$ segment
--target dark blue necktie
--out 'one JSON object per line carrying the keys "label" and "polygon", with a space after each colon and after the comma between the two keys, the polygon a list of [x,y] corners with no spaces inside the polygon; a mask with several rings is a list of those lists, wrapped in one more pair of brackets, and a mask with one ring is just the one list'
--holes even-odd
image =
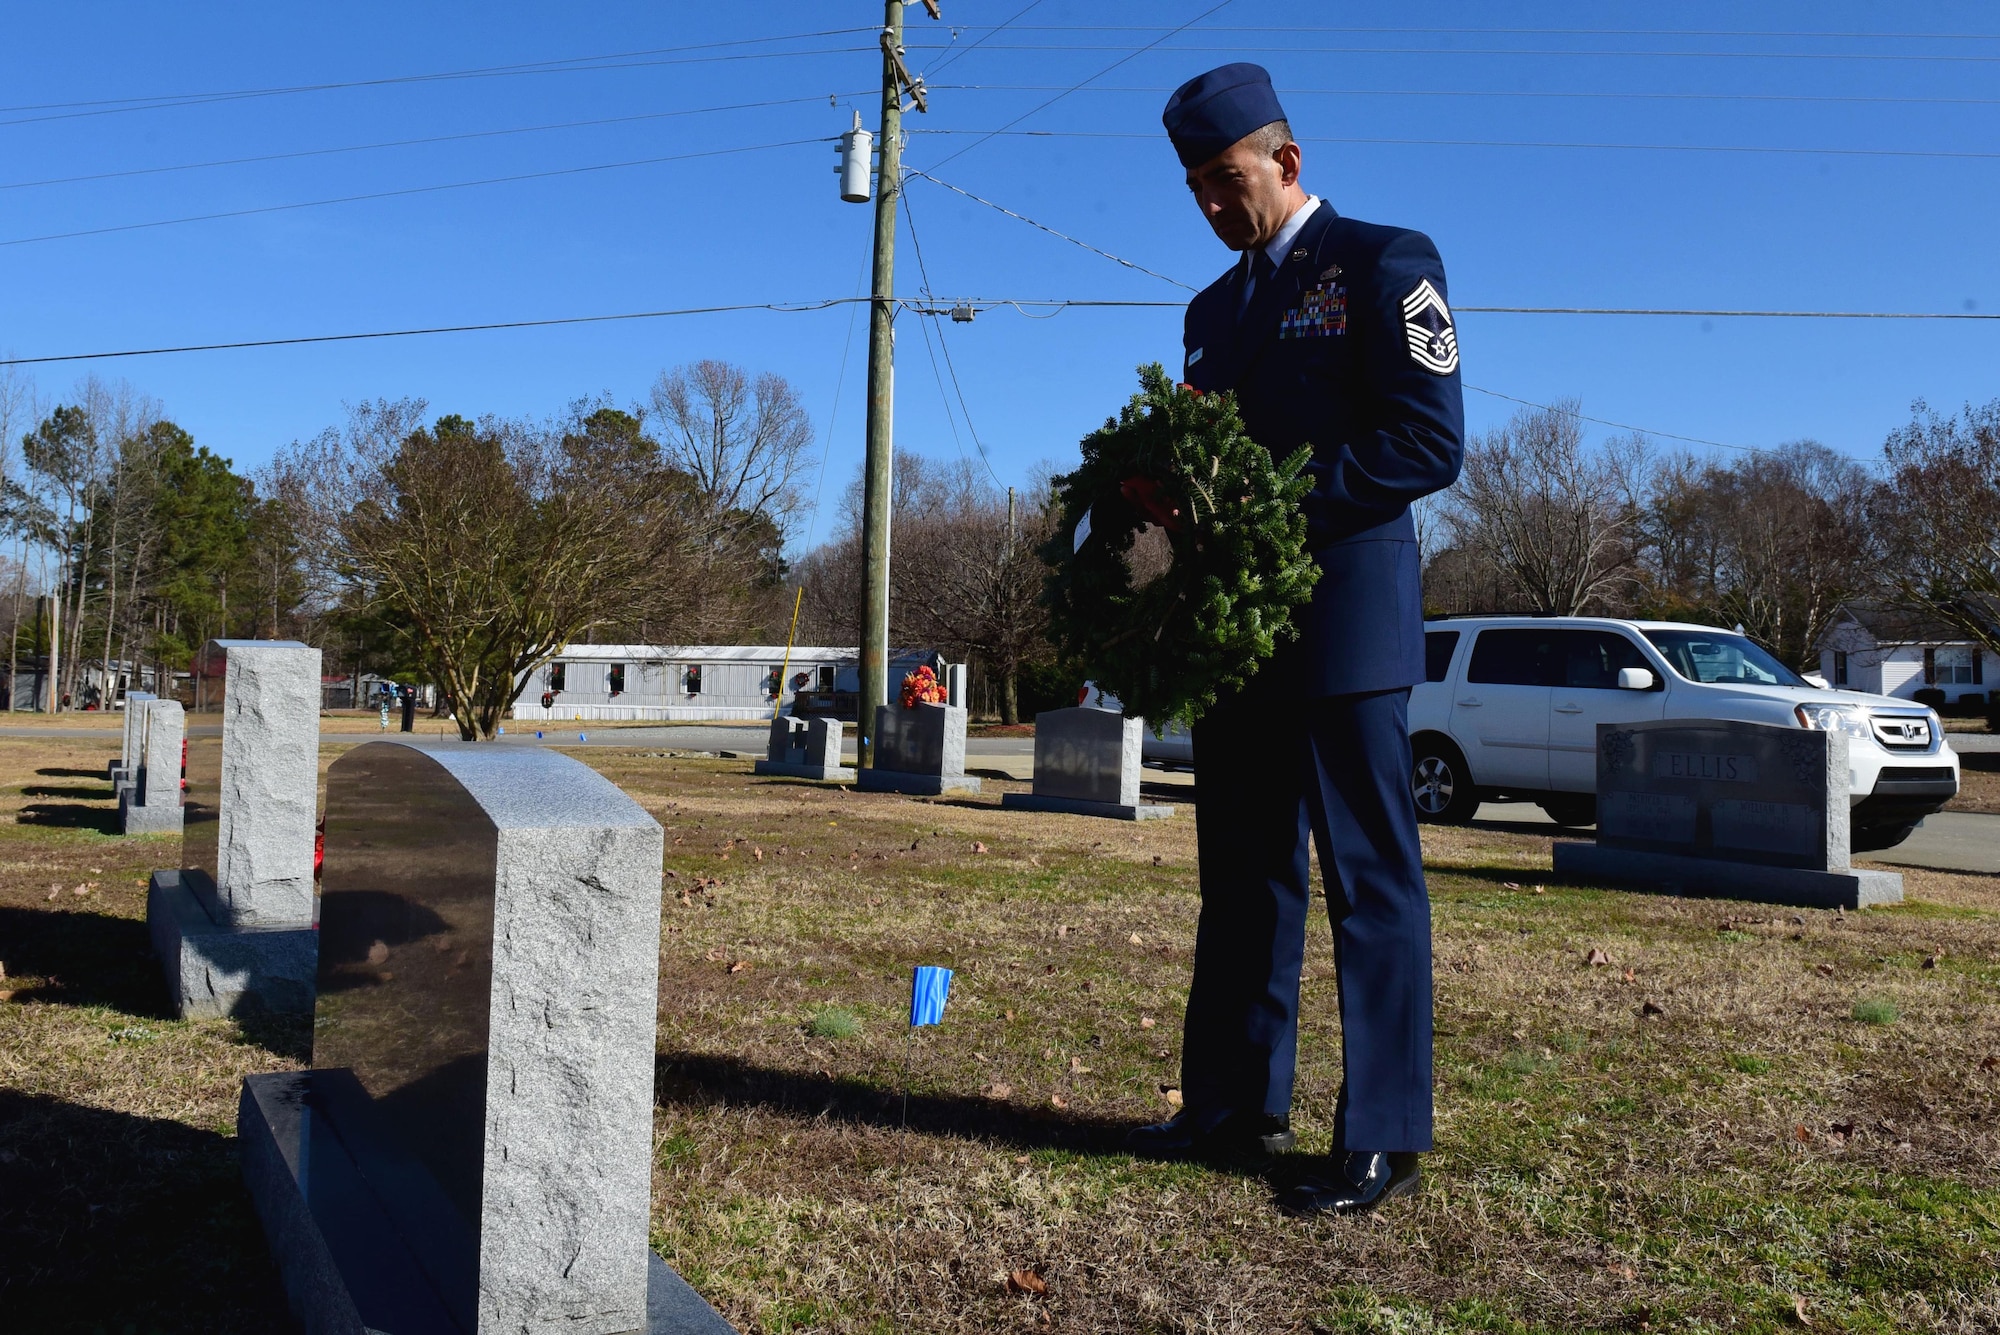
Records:
{"label": "dark blue necktie", "polygon": [[1238,311],[1239,323],[1246,316],[1258,287],[1269,280],[1275,268],[1264,249],[1260,248],[1250,253]]}

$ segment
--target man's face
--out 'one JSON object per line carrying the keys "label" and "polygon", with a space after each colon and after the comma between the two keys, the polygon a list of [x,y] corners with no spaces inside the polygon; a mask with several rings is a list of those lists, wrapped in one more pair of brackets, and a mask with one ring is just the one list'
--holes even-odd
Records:
{"label": "man's face", "polygon": [[1221,242],[1238,252],[1269,243],[1297,203],[1292,197],[1298,182],[1301,157],[1299,146],[1291,142],[1274,153],[1257,147],[1258,133],[1238,141],[1218,156],[1187,171],[1186,182],[1204,216]]}

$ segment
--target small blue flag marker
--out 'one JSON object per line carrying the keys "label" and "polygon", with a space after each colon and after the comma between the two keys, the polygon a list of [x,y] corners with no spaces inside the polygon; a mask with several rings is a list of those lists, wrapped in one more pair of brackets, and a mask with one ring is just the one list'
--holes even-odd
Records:
{"label": "small blue flag marker", "polygon": [[537,730],[535,734],[537,740],[541,740],[545,737],[541,730]]}
{"label": "small blue flag marker", "polygon": [[912,1028],[930,1025],[940,1025],[945,1011],[953,970],[935,966],[919,966],[914,970],[910,1014],[910,1024]]}
{"label": "small blue flag marker", "polygon": [[582,742],[587,741],[587,737],[586,734],[579,732],[579,741]]}

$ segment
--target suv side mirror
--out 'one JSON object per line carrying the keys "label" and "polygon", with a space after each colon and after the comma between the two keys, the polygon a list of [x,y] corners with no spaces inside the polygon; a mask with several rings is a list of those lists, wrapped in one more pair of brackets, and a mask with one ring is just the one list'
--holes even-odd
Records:
{"label": "suv side mirror", "polygon": [[1617,684],[1620,690],[1643,691],[1654,689],[1655,677],[1652,671],[1646,668],[1625,667],[1619,670]]}

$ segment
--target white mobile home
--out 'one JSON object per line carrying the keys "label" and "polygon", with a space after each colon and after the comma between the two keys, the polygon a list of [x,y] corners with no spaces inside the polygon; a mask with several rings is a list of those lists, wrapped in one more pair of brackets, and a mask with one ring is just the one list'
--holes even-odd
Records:
{"label": "white mobile home", "polygon": [[534,672],[512,708],[512,718],[523,721],[616,721],[739,720],[770,718],[774,705],[789,712],[798,690],[831,690],[842,670],[851,675],[858,657],[856,648],[793,647],[788,656],[784,646],[685,646],[572,644]]}

